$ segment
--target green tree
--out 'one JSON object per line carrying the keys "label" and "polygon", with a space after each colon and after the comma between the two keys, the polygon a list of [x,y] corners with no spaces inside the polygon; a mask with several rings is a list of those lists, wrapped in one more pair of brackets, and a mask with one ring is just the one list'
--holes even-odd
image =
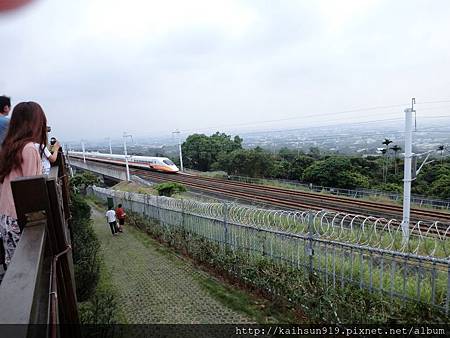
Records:
{"label": "green tree", "polygon": [[445,149],[446,149],[445,145],[439,145],[437,149],[437,151],[440,151],[441,155],[441,165],[443,161],[443,154]]}
{"label": "green tree", "polygon": [[439,178],[432,183],[429,193],[430,194],[439,198],[445,199],[449,199],[450,197],[450,175],[440,175]]}
{"label": "green tree", "polygon": [[364,175],[357,171],[353,171],[349,170],[348,171],[344,171],[342,174],[343,184],[346,188],[350,189],[355,188],[369,188],[370,186],[370,182],[368,177]]}
{"label": "green tree", "polygon": [[389,144],[393,142],[393,141],[386,138],[385,138],[383,142],[381,143],[386,146],[386,149],[388,149]]}
{"label": "green tree", "polygon": [[305,181],[325,186],[341,188],[369,187],[369,179],[354,169],[349,158],[334,156],[332,156],[325,159],[317,161],[305,169],[303,177]]}
{"label": "green tree", "polygon": [[182,145],[182,148],[185,166],[198,170],[205,171],[210,170],[218,159],[221,153],[227,154],[238,149],[242,149],[242,139],[238,136],[236,136],[232,139],[230,135],[217,132],[209,137],[203,134],[196,134],[190,135]]}
{"label": "green tree", "polygon": [[252,177],[274,177],[276,171],[275,166],[276,162],[273,155],[259,147],[254,148],[256,149],[238,149],[226,155],[220,156],[219,166],[229,174],[236,175],[240,175]]}
{"label": "green tree", "polygon": [[295,180],[301,180],[303,176],[304,170],[308,167],[315,161],[312,157],[305,155],[302,155],[295,157],[290,167],[288,179]]}
{"label": "green tree", "polygon": [[284,147],[279,150],[278,154],[280,158],[289,162],[293,162],[298,155],[298,151],[296,150],[285,147]]}
{"label": "green tree", "polygon": [[88,186],[93,185],[99,184],[100,181],[98,177],[90,172],[87,171],[80,174],[77,174],[70,178],[70,185],[73,191],[76,192],[85,193]]}
{"label": "green tree", "polygon": [[385,159],[384,163],[385,163],[384,173],[383,175],[384,183],[386,183],[388,174],[389,161],[388,154],[389,148],[389,144],[393,142],[394,141],[387,139],[389,138],[385,138],[382,144],[386,146],[385,150],[383,151],[382,152]]}
{"label": "green tree", "polygon": [[401,194],[403,190],[403,188],[400,184],[392,183],[383,183],[375,187],[377,189],[382,191],[394,193]]}
{"label": "green tree", "polygon": [[273,159],[274,163],[272,170],[269,174],[270,177],[284,179],[290,178],[291,164],[289,161],[283,159],[281,160],[277,160]]}
{"label": "green tree", "polygon": [[320,159],[321,155],[320,149],[317,147],[310,147],[309,152],[308,154],[315,159]]}
{"label": "green tree", "polygon": [[397,161],[397,156],[398,150],[399,152],[402,148],[397,145],[395,145],[390,149],[394,151],[394,161],[395,175],[397,175],[397,166],[398,168]]}

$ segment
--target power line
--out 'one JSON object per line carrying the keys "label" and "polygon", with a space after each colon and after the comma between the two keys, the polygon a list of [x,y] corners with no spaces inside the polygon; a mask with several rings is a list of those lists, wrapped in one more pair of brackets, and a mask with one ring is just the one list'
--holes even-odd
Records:
{"label": "power line", "polygon": [[[255,131],[246,132],[242,132],[242,135],[256,134],[263,133],[270,133],[285,132],[298,131],[303,130],[307,130],[305,126],[301,128],[285,129],[275,130]],[[359,122],[352,123],[347,125],[348,126],[361,125],[375,123],[381,122],[396,121],[403,120],[400,118],[391,118],[389,119],[381,119],[369,121]],[[337,126],[335,125],[328,125],[326,126],[322,125],[317,127],[312,127],[315,128],[328,127]]]}
{"label": "power line", "polygon": [[420,116],[421,118],[426,119],[444,118],[450,118],[450,115],[437,115],[435,116]]}
{"label": "power line", "polygon": [[450,99],[443,99],[445,100],[432,101],[416,102],[416,105],[427,104],[445,103],[450,103]]}
{"label": "power line", "polygon": [[[214,126],[204,127],[193,129],[188,129],[183,131],[184,134],[195,131],[209,129],[215,129],[255,125],[262,124],[295,120],[301,119],[305,119],[319,117],[324,117],[334,115],[339,115],[357,112],[371,111],[376,110],[381,110],[393,108],[400,108],[409,105],[409,103],[405,103],[403,104],[398,104],[377,106],[354,109],[323,113],[313,114],[300,116],[290,117],[268,120],[256,121],[240,123],[233,124],[219,125]],[[418,105],[442,103],[450,103],[450,99],[446,99],[442,100],[436,101],[431,101],[417,102]],[[439,107],[432,107],[428,108],[421,108],[421,110],[430,110],[439,109]],[[392,113],[396,113],[398,111],[392,111]]]}
{"label": "power line", "polygon": [[[422,132],[431,133],[450,133],[450,130],[424,130],[423,129],[421,130]],[[416,132],[420,132],[421,131],[419,130]]]}
{"label": "power line", "polygon": [[[317,126],[309,127],[312,128],[336,127],[340,125],[344,125],[348,127],[376,123],[382,122],[386,122],[403,121],[403,118],[390,118],[386,119],[378,119],[374,120],[357,122],[346,124],[329,124]],[[289,132],[305,130],[308,128],[303,127],[301,128],[281,129],[257,131],[241,132],[242,135],[247,135],[263,133],[270,133]],[[442,118],[446,118],[446,117],[450,118],[450,115],[440,115],[438,116],[420,116],[421,120],[426,119]],[[429,127],[427,128],[422,128],[416,132],[426,131],[435,127]],[[338,122],[342,122],[339,120],[332,121],[326,121],[329,123]],[[404,131],[399,131],[395,133],[404,133]]]}
{"label": "power line", "polygon": [[[278,130],[281,132],[283,131],[298,130],[308,128],[333,127],[331,126],[347,125],[349,126],[356,125],[373,123],[380,122],[391,121],[395,121],[404,120],[401,118],[389,118],[385,119],[381,119],[366,121],[356,122],[345,124],[339,123],[343,121],[341,119],[337,120],[325,121],[329,124],[326,125],[317,125],[306,127],[290,129],[282,129]],[[241,131],[241,133],[249,134],[250,133],[255,133],[272,132],[272,130],[264,130],[260,131],[251,131],[247,132]],[[232,126],[236,126],[255,125],[260,123],[258,122],[254,123],[252,123],[238,124]],[[197,131],[200,129],[192,130],[194,129],[190,130],[185,130],[184,134],[185,133],[187,133],[191,131]],[[330,124],[331,123],[337,123],[339,124]],[[279,121],[277,120],[272,120],[275,121]],[[317,122],[320,123],[324,123],[322,122]]]}
{"label": "power line", "polygon": [[[286,129],[272,130],[258,131],[244,132],[243,131],[241,135],[245,136],[254,134],[275,133],[285,132],[306,131],[312,132],[304,127],[302,128],[296,128]],[[379,136],[388,135],[403,134],[405,130],[391,130],[389,131],[376,131],[372,132],[360,133],[356,136],[368,136],[375,137]],[[392,118],[388,119],[380,119],[369,121],[357,122],[346,125],[349,127],[367,124],[383,122],[403,121],[403,118]],[[316,137],[308,135],[308,140],[304,140],[304,142],[309,140],[314,141],[320,140],[335,139],[338,137],[345,137],[352,136],[351,134],[347,132],[348,133],[334,134],[327,137],[321,136]],[[450,130],[444,131],[438,131],[428,130],[435,127],[430,127],[428,128],[422,128],[416,131],[417,133],[424,132],[450,132]],[[441,116],[431,116],[428,118],[450,117],[450,115],[443,115]],[[313,128],[333,127],[337,125],[329,125],[325,126],[321,125],[323,126]]]}
{"label": "power line", "polygon": [[[200,129],[204,129],[221,128],[228,127],[245,126],[265,123],[269,123],[287,121],[299,119],[303,119],[317,117],[323,117],[333,115],[338,115],[356,112],[368,111],[380,109],[384,109],[404,107],[405,105],[396,104],[398,105],[378,106],[349,110],[345,110],[341,111],[325,113],[313,114],[300,116],[283,118],[270,120],[257,121],[241,123],[236,124],[232,124],[217,126],[212,126],[200,128]],[[199,129],[193,129],[186,130],[183,132],[188,132],[198,130]]]}
{"label": "power line", "polygon": [[[311,138],[301,140],[301,139],[297,140],[293,140],[290,142],[312,143],[310,142],[321,141],[330,140],[337,141],[338,138],[341,139],[345,137],[353,136],[355,135],[343,134],[335,134],[332,136],[310,137]],[[386,135],[386,133],[379,132],[377,133],[364,133],[356,135],[359,137],[363,137],[368,136],[372,138],[375,138],[380,137],[380,142]],[[405,132],[403,132],[397,131],[399,132],[391,132],[387,133],[388,135],[401,134]]]}

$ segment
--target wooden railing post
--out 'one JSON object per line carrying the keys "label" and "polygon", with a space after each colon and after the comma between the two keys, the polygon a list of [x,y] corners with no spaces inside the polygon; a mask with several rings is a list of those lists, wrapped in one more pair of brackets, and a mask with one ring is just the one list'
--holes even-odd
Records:
{"label": "wooden railing post", "polygon": [[62,152],[61,151],[58,155],[58,176],[60,180],[62,192],[62,201],[64,208],[64,215],[66,220],[69,220],[71,215],[70,216],[70,211],[69,207],[70,203],[70,196],[69,177],[67,171],[67,167],[65,161],[65,157],[64,157]]}
{"label": "wooden railing post", "polygon": [[[71,244],[71,240],[63,205],[63,193],[62,188],[58,183],[58,178],[54,171],[58,169],[54,167],[46,182],[49,202],[51,208],[48,221],[48,232],[54,240],[50,245],[53,257],[64,252],[58,259],[58,263],[56,266],[56,271],[52,271],[56,274],[58,297],[58,311],[60,323],[71,324],[75,324],[79,323],[79,319],[77,306],[76,291],[71,250],[67,250]],[[63,337],[76,337],[80,334],[72,327],[66,332],[61,332]],[[62,326],[61,329],[64,330],[68,327]]]}

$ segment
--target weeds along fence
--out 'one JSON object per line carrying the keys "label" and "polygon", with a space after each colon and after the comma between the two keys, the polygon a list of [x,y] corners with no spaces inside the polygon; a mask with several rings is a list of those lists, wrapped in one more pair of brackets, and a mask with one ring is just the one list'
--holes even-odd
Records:
{"label": "weeds along fence", "polygon": [[149,218],[159,221],[161,225],[169,229],[180,229],[226,248],[245,251],[252,255],[269,258],[276,263],[303,270],[310,275],[318,276],[327,288],[339,289],[349,284],[392,299],[424,303],[448,314],[450,297],[450,263],[447,237],[448,229],[440,230],[436,223],[425,226],[424,224],[415,225],[408,244],[402,244],[401,229],[393,220],[389,220],[322,211],[317,212],[309,211],[292,212],[279,210],[268,210],[227,203],[210,203],[117,191],[93,186],[88,192],[101,199],[113,198],[115,204],[122,203],[125,208]]}

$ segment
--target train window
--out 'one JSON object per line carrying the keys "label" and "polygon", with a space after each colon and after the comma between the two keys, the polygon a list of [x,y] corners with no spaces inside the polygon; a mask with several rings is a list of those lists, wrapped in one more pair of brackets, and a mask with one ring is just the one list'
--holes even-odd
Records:
{"label": "train window", "polygon": [[175,165],[173,162],[167,159],[164,159],[163,162],[168,165]]}

